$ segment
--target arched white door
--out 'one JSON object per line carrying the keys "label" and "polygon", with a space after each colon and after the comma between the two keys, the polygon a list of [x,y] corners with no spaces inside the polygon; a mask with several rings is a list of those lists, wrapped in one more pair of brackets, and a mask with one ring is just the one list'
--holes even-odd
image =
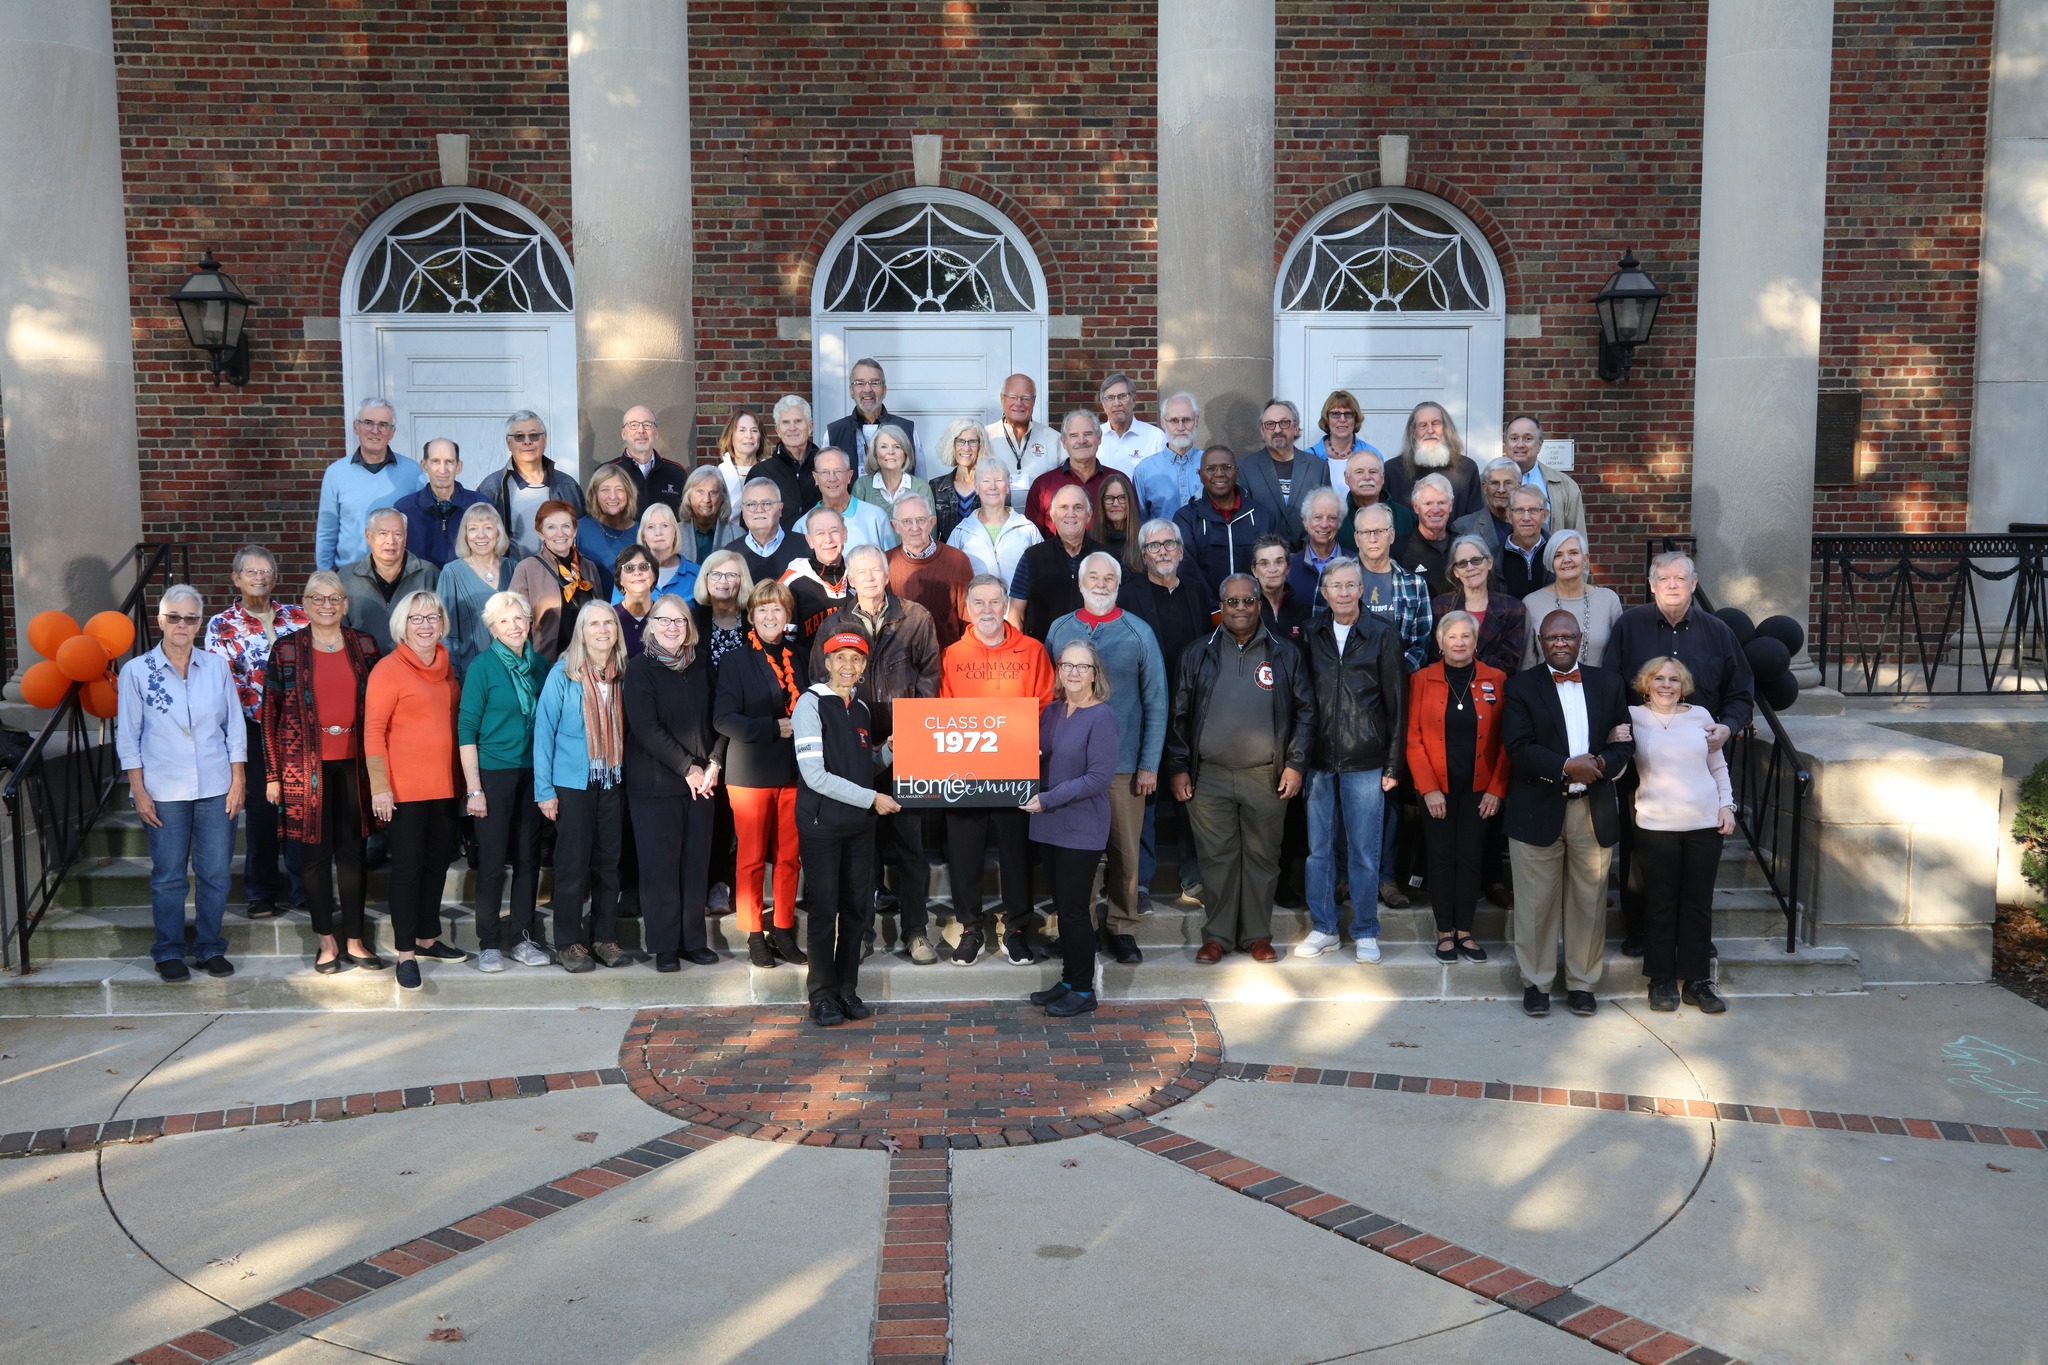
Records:
{"label": "arched white door", "polygon": [[1442,403],[1462,432],[1468,453],[1481,460],[1501,452],[1506,300],[1497,260],[1476,226],[1449,204],[1414,190],[1374,189],[1340,201],[1310,222],[1290,246],[1279,275],[1275,303],[1275,388],[1302,406],[1305,444],[1316,438],[1315,417],[1332,389],[1347,389],[1361,401],[1363,438],[1390,457],[1399,449],[1411,408],[1425,399]]}
{"label": "arched white door", "polygon": [[374,394],[389,398],[397,408],[394,448],[417,459],[426,439],[448,436],[462,448],[464,483],[471,485],[506,462],[504,423],[513,411],[532,409],[549,425],[551,458],[572,472],[577,465],[573,289],[569,260],[555,236],[527,210],[500,195],[451,186],[413,196],[388,209],[366,230],[345,271],[341,308],[346,422],[361,399]]}
{"label": "arched white door", "polygon": [[1012,373],[1027,373],[1038,383],[1040,421],[1045,417],[1048,330],[1045,280],[1036,257],[1022,233],[996,209],[964,193],[935,187],[894,192],[863,207],[830,239],[816,273],[812,306],[813,402],[819,430],[852,411],[847,372],[862,357],[880,361],[888,379],[887,407],[914,420],[928,462],[945,424],[958,417],[994,421],[1002,379]]}

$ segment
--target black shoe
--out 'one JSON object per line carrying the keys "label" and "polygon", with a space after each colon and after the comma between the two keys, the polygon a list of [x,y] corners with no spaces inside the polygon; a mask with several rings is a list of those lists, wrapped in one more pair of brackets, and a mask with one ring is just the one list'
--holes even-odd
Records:
{"label": "black shoe", "polygon": [[1483,963],[1488,961],[1488,953],[1468,935],[1461,935],[1456,946],[1456,955],[1464,960],[1475,963]]}
{"label": "black shoe", "polygon": [[680,956],[693,964],[705,966],[717,965],[721,960],[720,954],[708,949],[696,950],[683,952]]}
{"label": "black shoe", "polygon": [[353,967],[353,962],[344,954],[339,954],[335,957],[324,962],[316,960],[314,970],[321,974],[336,974],[346,969]]}
{"label": "black shoe", "polygon": [[766,934],[762,932],[753,932],[748,935],[748,958],[751,965],[758,968],[773,968],[777,963],[768,944]]}
{"label": "black shoe", "polygon": [[876,940],[874,935],[871,931],[863,937],[861,960],[865,961],[872,957],[876,950]]}
{"label": "black shoe", "polygon": [[430,946],[416,947],[416,957],[439,961],[460,962],[468,960],[471,955],[442,940],[438,940]]}
{"label": "black shoe", "polygon": [[1073,1017],[1086,1012],[1092,1012],[1098,1007],[1095,992],[1069,989],[1067,993],[1044,1006],[1048,1016],[1062,1018]]}
{"label": "black shoe", "polygon": [[655,970],[660,973],[670,973],[679,972],[681,967],[681,960],[679,954],[663,952],[655,953]]}
{"label": "black shoe", "polygon": [[1455,938],[1439,938],[1435,950],[1435,958],[1442,963],[1454,963],[1459,960]]}
{"label": "black shoe", "polygon": [[366,954],[342,954],[343,960],[352,961],[356,966],[369,970],[383,970],[390,966],[389,961],[379,956],[372,951]]}
{"label": "black shoe", "polygon": [[1567,1006],[1573,1014],[1582,1017],[1589,1017],[1596,1012],[1597,1002],[1592,992],[1574,990],[1567,993]]}
{"label": "black shoe", "polygon": [[1674,980],[1652,980],[1648,987],[1648,1007],[1655,1012],[1675,1012],[1680,1004],[1679,988]]}
{"label": "black shoe", "polygon": [[279,917],[283,912],[276,903],[268,899],[262,899],[249,903],[244,912],[248,919],[266,919]]}
{"label": "black shoe", "polygon": [[980,954],[984,941],[982,932],[977,929],[962,930],[957,947],[953,951],[951,959],[955,965],[966,966],[972,965]]}
{"label": "black shoe", "polygon": [[850,1020],[860,1020],[871,1017],[873,1009],[856,994],[843,991],[837,1000],[844,1016]]}
{"label": "black shoe", "polygon": [[1026,966],[1034,964],[1038,960],[1033,951],[1026,934],[1020,930],[1010,930],[1005,937],[1005,950],[1009,961],[1014,965]]}
{"label": "black shoe", "polygon": [[232,976],[235,970],[232,964],[224,956],[216,955],[203,960],[199,966],[210,976],[216,978],[224,978]]}
{"label": "black shoe", "polygon": [[1123,965],[1136,965],[1143,961],[1142,951],[1134,936],[1127,934],[1115,934],[1108,938],[1116,961]]}
{"label": "black shoe", "polygon": [[874,908],[879,913],[888,913],[899,909],[899,898],[892,892],[885,889],[877,889],[874,895]]}
{"label": "black shoe", "polygon": [[837,1026],[846,1022],[847,1016],[843,1013],[837,1000],[828,995],[821,995],[811,1001],[809,1012],[811,1020],[817,1025],[823,1027]]}
{"label": "black shoe", "polygon": [[794,928],[773,927],[769,932],[770,944],[776,955],[795,965],[804,965],[809,961],[797,943]]}
{"label": "black shoe", "polygon": [[1644,947],[1640,938],[1633,936],[1624,936],[1619,950],[1624,957],[1639,958],[1644,956]]}
{"label": "black shoe", "polygon": [[1697,1007],[1702,1013],[1713,1014],[1726,1013],[1727,1003],[1711,982],[1704,980],[1685,982],[1680,993],[1684,1003]]}
{"label": "black shoe", "polygon": [[1535,986],[1527,986],[1524,992],[1522,1004],[1525,1014],[1536,1018],[1546,1017],[1550,1010],[1550,998],[1549,993]]}
{"label": "black shoe", "polygon": [[1063,980],[1046,989],[1032,992],[1026,997],[1034,1005],[1045,1006],[1069,993],[1071,989]]}
{"label": "black shoe", "polygon": [[419,990],[422,984],[421,972],[417,960],[401,960],[397,963],[396,980],[399,987],[408,990]]}
{"label": "black shoe", "polygon": [[1292,886],[1282,885],[1275,892],[1275,905],[1287,909],[1303,909],[1306,903],[1303,893]]}
{"label": "black shoe", "polygon": [[161,980],[167,983],[185,982],[190,979],[190,970],[183,958],[156,962],[155,968]]}

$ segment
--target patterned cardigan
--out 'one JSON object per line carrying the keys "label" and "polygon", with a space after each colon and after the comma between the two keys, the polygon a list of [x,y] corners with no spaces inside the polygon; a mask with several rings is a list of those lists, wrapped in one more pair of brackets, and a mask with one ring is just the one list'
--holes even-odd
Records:
{"label": "patterned cardigan", "polygon": [[[264,677],[262,728],[268,775],[281,784],[281,836],[304,843],[320,843],[323,827],[320,746],[314,687],[312,631],[308,629],[279,637],[273,645]],[[364,695],[369,674],[378,656],[377,643],[369,636],[343,626],[343,651],[355,674],[359,724],[364,711]],[[358,756],[355,763],[359,810],[365,835],[369,832],[371,794],[359,731]]]}

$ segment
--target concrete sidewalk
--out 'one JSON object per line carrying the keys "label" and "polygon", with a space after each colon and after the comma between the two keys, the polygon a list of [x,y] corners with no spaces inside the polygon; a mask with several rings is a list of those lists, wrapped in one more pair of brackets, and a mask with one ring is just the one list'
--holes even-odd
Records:
{"label": "concrete sidewalk", "polygon": [[[634,1094],[628,1010],[292,1013],[0,1021],[0,1136],[0,1149],[115,1139],[98,1148],[0,1159],[0,1216],[18,1233],[0,1246],[0,1362],[291,1362],[614,1359],[641,1362],[1031,1361],[1115,1352],[1120,1361],[1671,1361],[2048,1362],[2048,1318],[2036,1284],[2047,1196],[2048,1014],[1993,987],[1939,987],[1849,997],[1741,1001],[1721,1019],[1608,1002],[1593,1019],[1530,1020],[1499,1002],[1216,1004],[1225,1057],[1120,1129],[1028,1146],[841,1151],[825,1131],[767,1143],[656,1110]],[[798,1035],[817,1063],[792,1062],[791,1090],[845,1067],[849,1049],[903,1052],[886,1005],[866,1024]],[[909,1075],[941,1089],[967,1064],[932,1056]],[[119,1125],[147,1115],[166,1121],[147,1142]],[[999,1047],[971,1065],[1003,1070]]]}

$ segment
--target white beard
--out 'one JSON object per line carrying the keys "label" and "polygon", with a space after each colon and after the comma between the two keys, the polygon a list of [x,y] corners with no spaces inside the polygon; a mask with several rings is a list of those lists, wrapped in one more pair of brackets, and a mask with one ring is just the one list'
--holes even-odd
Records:
{"label": "white beard", "polygon": [[1434,440],[1418,441],[1415,452],[1415,460],[1418,466],[1431,469],[1441,469],[1449,467],[1451,460],[1451,452],[1447,443]]}
{"label": "white beard", "polygon": [[1098,616],[1105,615],[1116,607],[1117,600],[1114,595],[1099,598],[1083,593],[1083,602],[1085,609],[1092,614]]}
{"label": "white beard", "polygon": [[1192,448],[1194,441],[1193,434],[1179,435],[1168,435],[1166,442],[1166,446],[1178,454],[1183,454]]}

